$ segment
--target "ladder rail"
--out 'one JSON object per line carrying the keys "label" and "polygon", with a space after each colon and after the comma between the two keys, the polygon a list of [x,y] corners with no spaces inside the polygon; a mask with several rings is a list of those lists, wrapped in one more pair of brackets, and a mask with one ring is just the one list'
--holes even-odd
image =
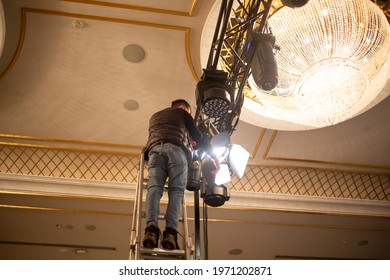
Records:
{"label": "ladder rail", "polygon": [[185,252],[185,259],[187,259],[187,260],[191,258],[191,243],[189,235],[188,224],[188,219],[186,206],[185,197],[183,197],[182,207],[183,223],[184,232],[183,235],[183,245]]}
{"label": "ladder rail", "polygon": [[141,153],[139,167],[137,184],[135,198],[133,214],[132,225],[131,235],[130,242],[131,247],[130,248],[130,255],[129,259],[135,260],[139,259],[140,251],[140,244],[141,228],[140,226],[142,217],[141,216],[141,207],[143,196],[144,172],[144,155]]}

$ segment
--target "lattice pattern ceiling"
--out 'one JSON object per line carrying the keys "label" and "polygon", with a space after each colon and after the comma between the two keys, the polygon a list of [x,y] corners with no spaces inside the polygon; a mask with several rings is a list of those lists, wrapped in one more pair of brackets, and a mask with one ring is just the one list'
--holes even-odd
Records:
{"label": "lattice pattern ceiling", "polygon": [[[321,197],[358,199],[390,201],[390,176],[386,175],[333,171],[309,168],[294,168],[259,166],[248,166],[243,178],[239,180],[236,176],[229,185],[230,189],[235,191]],[[0,173],[7,173],[62,178],[83,179],[97,181],[136,183],[139,169],[139,155],[132,154],[94,153],[79,151],[48,149],[3,145],[0,149]]]}

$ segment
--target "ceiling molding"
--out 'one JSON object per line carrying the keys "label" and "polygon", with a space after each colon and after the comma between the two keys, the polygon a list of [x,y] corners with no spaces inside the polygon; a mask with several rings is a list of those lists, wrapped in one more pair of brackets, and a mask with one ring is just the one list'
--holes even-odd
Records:
{"label": "ceiling molding", "polygon": [[[8,146],[21,147],[26,147],[42,149],[51,149],[58,150],[75,151],[93,153],[119,154],[124,155],[135,156],[139,156],[144,146],[135,145],[112,143],[99,142],[93,141],[75,140],[63,139],[49,138],[30,136],[17,135],[7,134],[0,134],[0,145]],[[61,147],[56,143],[62,143]]]}
{"label": "ceiling molding", "polygon": [[51,15],[69,17],[79,18],[102,21],[112,22],[117,23],[137,25],[182,31],[184,32],[184,41],[187,63],[191,73],[196,81],[199,81],[199,78],[195,70],[191,55],[190,41],[190,28],[185,26],[171,25],[158,23],[139,21],[126,19],[107,17],[93,15],[74,13],[60,11],[40,9],[36,8],[21,7],[21,24],[18,43],[14,54],[9,64],[5,68],[5,69],[0,75],[0,80],[2,80],[12,69],[20,55],[23,46],[26,33],[27,19],[27,13],[35,13],[47,15]]}
{"label": "ceiling molding", "polygon": [[56,208],[44,207],[30,206],[12,205],[8,205],[0,204],[0,208],[14,209],[19,210],[28,210],[41,211],[54,212],[73,213],[92,214],[103,215],[124,216],[132,216],[132,214],[128,213],[119,213],[111,212],[99,211],[95,211],[80,209],[72,209]]}
{"label": "ceiling molding", "polygon": [[[329,164],[343,166],[359,167],[366,168],[373,168],[390,169],[390,166],[385,165],[365,164],[361,163],[343,162],[332,161],[320,160],[311,159],[297,158],[279,157],[273,156],[269,156],[270,151],[275,140],[278,134],[278,131],[274,131],[268,143],[263,155],[263,159],[266,160],[288,161],[297,162],[318,163],[321,164]],[[384,172],[384,174],[390,174],[390,170],[389,172]]]}
{"label": "ceiling molding", "polygon": [[18,143],[0,142],[0,145],[6,146],[19,147],[41,149],[58,150],[63,151],[82,152],[87,153],[108,154],[119,155],[134,156],[138,156],[141,154],[139,153],[130,152],[118,151],[107,150],[93,149],[84,149],[71,147],[59,146],[40,145],[34,144]]}
{"label": "ceiling molding", "polygon": [[191,4],[188,10],[189,11],[180,11],[168,9],[162,9],[144,6],[133,5],[127,4],[117,3],[104,1],[90,0],[62,0],[60,1],[86,4],[97,5],[107,7],[119,8],[135,10],[157,13],[174,15],[183,16],[187,16],[191,17],[193,14],[197,4],[197,0],[192,0]]}

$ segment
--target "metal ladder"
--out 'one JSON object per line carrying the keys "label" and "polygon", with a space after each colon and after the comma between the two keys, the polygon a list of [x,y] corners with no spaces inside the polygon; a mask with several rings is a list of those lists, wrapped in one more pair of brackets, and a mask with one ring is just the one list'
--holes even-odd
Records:
{"label": "metal ladder", "polygon": [[[179,229],[182,228],[182,235],[178,233],[178,238],[181,237],[183,242],[179,249],[173,250],[169,250],[158,247],[152,249],[143,247],[142,242],[143,232],[146,221],[144,223],[145,213],[142,209],[146,201],[143,194],[143,190],[147,188],[147,180],[144,176],[144,172],[145,162],[143,153],[141,153],[140,160],[134,206],[130,239],[130,249],[129,260],[170,260],[179,259],[186,260],[194,258],[191,239],[188,232],[187,213],[185,201],[184,197],[183,199],[181,215],[179,222]],[[159,215],[159,220],[163,220],[165,217],[164,213]],[[164,192],[168,189],[164,186]]]}

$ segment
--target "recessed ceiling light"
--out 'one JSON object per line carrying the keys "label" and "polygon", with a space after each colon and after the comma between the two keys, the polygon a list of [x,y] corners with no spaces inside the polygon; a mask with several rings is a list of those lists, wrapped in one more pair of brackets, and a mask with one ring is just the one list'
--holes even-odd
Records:
{"label": "recessed ceiling light", "polygon": [[139,104],[136,100],[130,99],[128,100],[126,100],[123,104],[124,108],[130,111],[133,111],[138,109],[139,108]]}
{"label": "recessed ceiling light", "polygon": [[358,242],[359,247],[360,246],[364,246],[368,244],[370,242],[367,240],[362,240]]}
{"label": "recessed ceiling light", "polygon": [[143,61],[145,57],[145,50],[140,46],[135,44],[132,44],[125,46],[122,52],[125,59],[129,61],[129,62],[136,63]]}
{"label": "recessed ceiling light", "polygon": [[240,249],[232,249],[227,252],[231,255],[240,255],[242,252],[242,250]]}
{"label": "recessed ceiling light", "polygon": [[74,20],[72,23],[73,28],[78,29],[84,28],[85,26],[84,22],[79,20]]}
{"label": "recessed ceiling light", "polygon": [[93,231],[96,230],[96,226],[92,225],[85,225],[84,228],[89,231]]}
{"label": "recessed ceiling light", "polygon": [[75,254],[80,255],[84,255],[88,253],[89,252],[85,249],[76,249],[75,252]]}

